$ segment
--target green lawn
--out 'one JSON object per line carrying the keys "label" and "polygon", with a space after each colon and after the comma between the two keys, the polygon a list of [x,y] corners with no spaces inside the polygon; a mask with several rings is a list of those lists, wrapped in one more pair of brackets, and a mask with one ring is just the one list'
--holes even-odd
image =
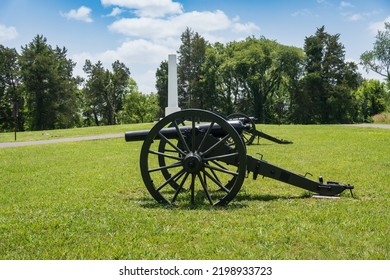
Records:
{"label": "green lawn", "polygon": [[[22,142],[26,141],[43,140],[50,140],[64,138],[69,138],[86,136],[93,135],[113,134],[122,133],[129,130],[134,130],[149,129],[153,124],[132,124],[130,125],[126,125],[104,126],[97,127],[95,126],[82,128],[68,129],[58,130],[36,131],[17,132],[16,135],[17,141]],[[15,136],[14,132],[9,132],[7,133],[0,133],[0,142],[15,142]]]}
{"label": "green lawn", "polygon": [[[306,191],[269,179],[257,179],[247,178],[238,196],[226,207],[214,208],[206,203],[197,206],[185,205],[173,207],[158,205],[151,197],[144,186],[139,170],[139,154],[142,142],[127,143],[122,139],[91,141],[0,149],[0,259],[261,259],[390,259],[390,130],[370,128],[335,126],[264,126],[258,125],[258,129],[275,136],[294,141],[293,145],[280,145],[261,139],[259,145],[248,146],[248,154],[260,157],[259,153],[268,161],[301,174],[312,173],[314,178],[321,174],[325,180],[332,180],[355,185],[355,198],[351,198],[349,192],[344,192],[340,199],[312,199]],[[67,130],[46,133],[62,137],[107,133],[120,133],[127,130],[142,129],[151,125],[128,126]],[[20,138],[26,141],[31,137],[20,132]],[[0,139],[9,137],[0,133]]]}

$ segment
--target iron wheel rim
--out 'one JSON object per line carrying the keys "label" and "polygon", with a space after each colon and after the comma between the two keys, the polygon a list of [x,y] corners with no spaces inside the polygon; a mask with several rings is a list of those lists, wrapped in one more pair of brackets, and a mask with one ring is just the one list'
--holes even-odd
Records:
{"label": "iron wheel rim", "polygon": [[[182,200],[189,196],[191,203],[194,204],[200,194],[203,200],[207,200],[211,205],[226,205],[237,195],[243,183],[246,173],[246,148],[240,135],[225,119],[211,112],[197,109],[188,109],[171,114],[159,121],[149,132],[142,146],[140,158],[140,166],[142,178],[147,189],[154,199],[160,203],[175,204],[183,196]],[[205,132],[198,129],[197,123],[207,123],[213,128],[218,127],[226,136],[219,138],[210,135],[211,128]],[[160,130],[170,126],[174,127],[177,134],[177,143],[169,139],[165,139]],[[182,132],[179,124],[185,122],[189,123],[190,130]],[[161,141],[165,141],[164,146],[169,144],[171,151],[165,153],[161,149]],[[220,154],[219,149],[229,149],[228,153]],[[215,142],[210,148],[210,140]],[[232,160],[235,164],[230,164]]]}

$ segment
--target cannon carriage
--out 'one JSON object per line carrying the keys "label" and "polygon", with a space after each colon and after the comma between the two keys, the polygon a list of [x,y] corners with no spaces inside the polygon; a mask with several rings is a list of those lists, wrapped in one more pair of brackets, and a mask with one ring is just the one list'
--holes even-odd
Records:
{"label": "cannon carriage", "polygon": [[180,199],[189,199],[193,204],[200,199],[205,199],[212,205],[227,205],[239,192],[247,174],[252,173],[255,180],[259,175],[277,180],[298,187],[323,196],[335,196],[347,189],[352,190],[354,186],[331,181],[325,184],[321,177],[316,181],[254,157],[247,154],[245,133],[254,131],[248,119],[243,119],[242,116],[227,119],[209,111],[196,109],[189,109],[173,113],[157,122],[151,130],[125,132],[125,141],[143,141],[140,156],[140,168],[143,181],[148,191],[157,202],[162,203],[173,204]]}
{"label": "cannon carriage", "polygon": [[288,140],[280,139],[265,133],[256,129],[255,118],[251,117],[248,116],[242,113],[233,113],[226,118],[229,120],[238,120],[242,122],[245,126],[245,131],[244,129],[241,135],[246,145],[251,145],[254,141],[257,136],[258,144],[259,144],[260,137],[278,144],[290,144],[294,143]]}

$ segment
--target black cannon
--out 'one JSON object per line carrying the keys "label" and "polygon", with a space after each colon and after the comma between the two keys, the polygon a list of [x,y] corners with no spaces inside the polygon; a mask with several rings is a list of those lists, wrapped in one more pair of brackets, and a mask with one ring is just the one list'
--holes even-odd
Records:
{"label": "black cannon", "polygon": [[263,138],[270,141],[274,142],[278,144],[292,144],[292,142],[287,140],[277,138],[256,129],[255,118],[251,117],[248,116],[242,113],[233,113],[226,118],[229,120],[240,120],[246,127],[246,128],[241,135],[246,145],[251,145],[256,137],[257,137],[258,143],[260,138]]}
{"label": "black cannon", "polygon": [[252,172],[254,180],[259,175],[271,178],[325,196],[336,196],[348,188],[352,193],[353,186],[348,184],[341,184],[337,182],[330,182],[324,183],[321,177],[318,181],[310,179],[305,176],[294,173],[260,159],[247,155],[244,140],[242,136],[245,131],[251,129],[249,124],[237,119],[228,120],[214,113],[204,110],[191,109],[180,111],[169,115],[161,120],[150,130],[125,132],[125,141],[144,141],[140,152],[140,168],[142,177],[147,189],[157,202],[172,204],[179,199],[188,199],[193,203],[199,199],[206,199],[213,205],[224,205],[230,202],[238,193],[247,174]]}

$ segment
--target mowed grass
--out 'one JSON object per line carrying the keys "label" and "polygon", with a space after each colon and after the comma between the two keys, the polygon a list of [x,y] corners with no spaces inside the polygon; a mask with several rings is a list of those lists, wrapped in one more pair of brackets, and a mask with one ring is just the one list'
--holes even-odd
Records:
{"label": "mowed grass", "polygon": [[355,198],[345,191],[339,199],[314,199],[307,191],[259,176],[256,181],[249,175],[236,198],[227,207],[215,208],[205,203],[193,206],[188,203],[182,203],[175,207],[159,205],[146,190],[139,171],[139,154],[142,142],[127,143],[122,139],[91,141],[0,149],[0,259],[259,259],[390,259],[390,130],[370,128],[335,126],[270,126],[258,125],[258,129],[274,136],[293,141],[293,145],[280,145],[261,139],[259,145],[248,146],[248,153],[301,174],[312,173],[314,178],[321,174],[327,180],[353,184]]}
{"label": "mowed grass", "polygon": [[[66,129],[51,130],[39,131],[34,131],[16,132],[16,138],[18,142],[32,141],[39,140],[51,140],[65,138],[70,138],[86,136],[94,135],[115,134],[122,133],[129,130],[138,130],[149,129],[153,124],[146,124],[142,123],[140,124],[121,125],[105,126],[95,126],[82,128]],[[5,142],[15,142],[15,132],[9,132],[7,133],[0,133],[0,143]]]}

